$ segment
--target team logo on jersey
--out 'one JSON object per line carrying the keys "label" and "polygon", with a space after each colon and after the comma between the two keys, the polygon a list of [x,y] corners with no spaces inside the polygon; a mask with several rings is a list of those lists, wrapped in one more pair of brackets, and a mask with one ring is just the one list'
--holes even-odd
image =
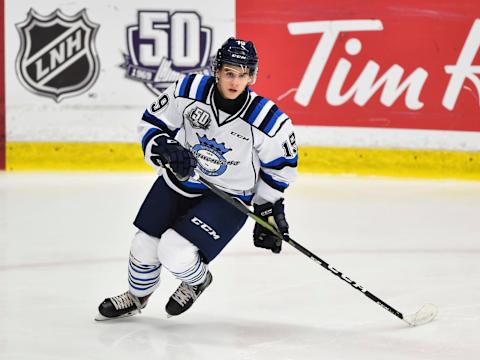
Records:
{"label": "team logo on jersey", "polygon": [[83,10],[72,16],[65,15],[58,9],[49,15],[43,16],[30,9],[26,20],[16,25],[20,38],[21,46],[16,61],[17,76],[23,85],[29,90],[37,94],[53,98],[58,102],[65,98],[78,95],[88,90],[95,82],[99,73],[100,63],[95,47],[95,38],[99,25],[93,23],[87,18],[86,11]]}
{"label": "team logo on jersey", "polygon": [[188,114],[187,117],[190,123],[193,128],[202,129],[207,130],[211,122],[211,118],[209,113],[206,111],[198,107],[194,107]]}
{"label": "team logo on jersey", "polygon": [[124,54],[124,63],[120,66],[126,70],[126,76],[133,80],[143,82],[154,94],[158,95],[179,78],[182,73],[195,73],[211,74],[210,64],[211,60],[210,56],[212,44],[212,28],[202,25],[202,17],[195,11],[176,11],[172,13],[165,11],[139,10],[138,15],[138,24],[127,27],[128,54]]}
{"label": "team logo on jersey", "polygon": [[198,165],[201,171],[207,175],[212,176],[218,176],[224,173],[227,169],[227,167],[231,165],[235,166],[239,164],[239,161],[227,161],[223,155],[233,149],[226,148],[225,144],[216,142],[214,137],[211,141],[205,136],[197,135],[199,142],[190,149],[197,159]]}

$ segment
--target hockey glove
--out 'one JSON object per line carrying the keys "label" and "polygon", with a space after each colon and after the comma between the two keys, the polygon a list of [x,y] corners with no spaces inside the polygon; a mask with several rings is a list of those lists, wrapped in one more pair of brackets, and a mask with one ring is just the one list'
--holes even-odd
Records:
{"label": "hockey glove", "polygon": [[190,151],[184,147],[176,140],[167,136],[157,136],[155,139],[151,149],[152,154],[150,158],[154,164],[165,167],[171,170],[180,181],[186,181],[190,177],[194,175],[194,170],[197,164],[196,159]]}
{"label": "hockey glove", "polygon": [[[259,216],[278,229],[285,240],[289,240],[289,226],[286,221],[283,202],[283,199],[279,199],[274,204],[270,203],[266,203],[261,205],[254,204],[254,213]],[[262,248],[269,249],[274,253],[280,253],[282,246],[282,240],[261,225],[256,222],[254,229],[253,237],[254,239],[254,246]]]}

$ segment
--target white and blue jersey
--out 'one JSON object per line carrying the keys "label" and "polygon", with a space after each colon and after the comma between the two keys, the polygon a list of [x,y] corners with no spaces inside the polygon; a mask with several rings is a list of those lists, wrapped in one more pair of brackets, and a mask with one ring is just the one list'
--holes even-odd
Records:
{"label": "white and blue jersey", "polygon": [[[279,109],[275,103],[259,95],[249,89],[245,102],[235,114],[229,114],[219,110],[214,101],[215,82],[213,77],[197,74],[184,76],[166,90],[145,110],[139,128],[139,132],[146,162],[159,171],[164,171],[150,160],[152,144],[157,136],[168,134],[176,139],[193,153],[198,162],[197,168],[201,176],[230,194],[238,196],[249,202],[255,194],[255,202],[273,202],[283,197],[283,192],[296,177],[298,156],[293,126],[289,117]],[[172,176],[165,175],[165,180],[170,187],[188,197],[193,197],[205,190],[205,186],[193,180],[181,182]]]}

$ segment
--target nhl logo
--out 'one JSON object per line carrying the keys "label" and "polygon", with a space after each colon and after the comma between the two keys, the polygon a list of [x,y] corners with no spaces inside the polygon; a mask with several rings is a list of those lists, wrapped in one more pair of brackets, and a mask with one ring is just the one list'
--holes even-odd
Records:
{"label": "nhl logo", "polygon": [[100,65],[94,42],[97,31],[99,26],[91,22],[87,17],[85,9],[72,16],[67,16],[58,9],[47,16],[43,16],[30,9],[26,20],[16,25],[20,36],[21,46],[16,61],[17,76],[23,85],[29,90],[40,95],[50,97],[59,102],[64,98],[78,95],[88,90],[94,83],[98,77]]}

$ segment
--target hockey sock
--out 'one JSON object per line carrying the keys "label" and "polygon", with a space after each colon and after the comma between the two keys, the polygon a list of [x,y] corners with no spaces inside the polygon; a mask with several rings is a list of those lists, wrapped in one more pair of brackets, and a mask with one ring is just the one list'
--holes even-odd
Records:
{"label": "hockey sock", "polygon": [[134,295],[138,297],[143,297],[148,295],[152,293],[159,285],[161,265],[160,263],[153,265],[143,264],[136,259],[132,254],[130,254],[129,265],[128,277],[129,287],[129,291]]}
{"label": "hockey sock", "polygon": [[173,275],[178,279],[190,285],[196,285],[200,284],[204,282],[208,271],[208,266],[204,263],[202,261],[199,255],[197,253],[197,258],[195,264],[190,267],[186,270],[182,272],[177,272],[170,270]]}

